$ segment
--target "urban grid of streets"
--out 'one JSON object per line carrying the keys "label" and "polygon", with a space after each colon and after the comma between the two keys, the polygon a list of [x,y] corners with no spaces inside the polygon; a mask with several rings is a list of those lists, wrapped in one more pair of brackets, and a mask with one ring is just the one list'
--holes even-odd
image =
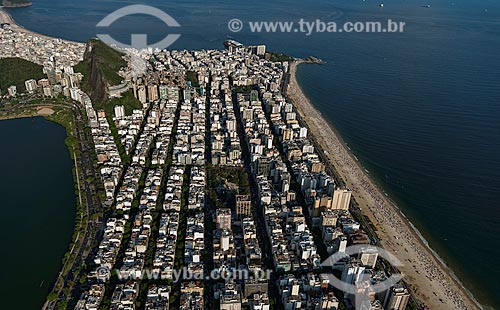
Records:
{"label": "urban grid of streets", "polygon": [[[132,80],[134,91],[144,107],[127,117],[122,106],[115,107],[114,121],[132,162],[125,167],[122,163],[103,111],[94,111],[88,97],[83,94],[81,99],[85,104],[107,194],[114,209],[113,216],[106,220],[104,235],[94,258],[95,267],[87,276],[91,284],[78,301],[76,309],[93,309],[103,305],[112,309],[132,309],[137,304],[146,309],[200,309],[218,307],[222,309],[239,309],[246,305],[253,309],[268,309],[271,305],[288,308],[335,309],[339,306],[338,293],[329,284],[329,277],[321,267],[321,260],[351,244],[370,244],[370,240],[349,212],[351,192],[337,187],[334,177],[328,174],[304,126],[299,122],[294,106],[281,94],[289,64],[271,62],[260,57],[262,47],[246,47],[230,41],[226,51],[165,51],[139,54],[146,59],[154,58],[146,75]],[[340,278],[353,284],[360,276],[368,274],[373,282],[381,282],[389,276],[385,271],[376,270],[377,254],[367,251],[336,266]],[[248,270],[249,278],[231,278],[221,282],[207,277],[199,279],[177,279],[176,272],[184,267],[191,274],[238,269]],[[373,299],[369,307],[375,309],[394,302],[408,302],[409,294],[404,287],[398,286]],[[233,184],[227,180],[217,188],[207,187],[212,178],[217,179],[221,171],[248,176],[249,192],[243,193],[240,184]],[[229,194],[231,204],[220,207],[206,195],[211,191],[217,191],[216,197]],[[252,276],[267,268],[273,271],[270,279]],[[190,72],[196,73],[197,81],[185,82],[184,78]],[[354,303],[354,296],[345,295],[343,302]]]}
{"label": "urban grid of streets", "polygon": [[[343,188],[327,170],[295,108],[283,95],[287,85],[288,62],[272,62],[263,58],[265,46],[247,47],[229,41],[227,50],[131,52],[148,61],[147,74],[126,80],[143,106],[127,116],[123,106],[117,106],[110,124],[104,111],[94,109],[90,97],[77,87],[82,75],[73,73],[72,66],[84,57],[82,45],[3,28],[0,32],[3,44],[11,57],[21,57],[42,65],[59,78],[55,86],[43,81],[26,83],[27,89],[40,87],[47,96],[60,92],[76,101],[75,111],[85,110],[86,118],[75,112],[82,156],[78,165],[84,176],[99,174],[104,186],[106,199],[103,204],[97,199],[96,186],[83,179],[88,215],[96,214],[96,208],[111,207],[110,217],[96,218],[87,225],[103,224],[98,240],[89,234],[94,230],[87,226],[76,264],[86,262],[87,276],[67,297],[58,292],[58,297],[76,301],[76,309],[202,309],[209,308],[232,309],[267,309],[274,308],[337,309],[339,302],[354,303],[354,296],[340,294],[329,283],[329,273],[333,272],[347,282],[354,283],[362,276],[369,275],[373,283],[382,282],[390,273],[377,268],[377,254],[369,251],[345,260],[331,271],[323,269],[320,263],[331,254],[340,251],[352,244],[368,244],[372,242],[349,211],[351,192]],[[394,306],[405,308],[410,295],[406,288],[398,286],[373,297],[368,308],[375,309]],[[182,269],[207,275],[214,271],[247,270],[248,278],[210,279],[177,279],[176,274]],[[254,275],[269,269],[273,271],[270,278],[259,278]],[[186,82],[186,75],[194,72],[197,81]],[[99,164],[96,172],[90,156],[95,154]],[[115,127],[120,141],[114,140],[111,124]],[[91,137],[87,137],[84,126],[90,127]],[[57,58],[52,56],[54,50],[61,50]],[[56,300],[45,307],[54,309]],[[95,148],[92,152],[86,148],[91,145]],[[119,144],[126,154],[120,154]],[[89,245],[97,245],[90,252]]]}

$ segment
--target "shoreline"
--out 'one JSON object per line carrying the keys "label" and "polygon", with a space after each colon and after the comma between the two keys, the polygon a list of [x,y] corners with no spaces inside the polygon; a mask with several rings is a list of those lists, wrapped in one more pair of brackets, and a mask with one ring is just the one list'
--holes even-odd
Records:
{"label": "shoreline", "polygon": [[65,39],[57,38],[35,32],[25,28],[22,26],[16,23],[12,16],[4,9],[12,9],[12,8],[0,6],[0,24],[6,23],[10,24],[10,26],[13,31],[22,33],[34,36],[36,36],[51,40],[63,40],[61,41],[77,44],[86,44],[83,42],[79,42]]}
{"label": "shoreline", "polygon": [[456,309],[482,309],[482,307],[469,290],[463,285],[455,274],[432,248],[420,232],[389,197],[385,193],[352,153],[332,124],[324,119],[322,115],[304,94],[297,80],[296,74],[298,65],[308,62],[300,60],[293,62],[290,66],[290,80],[287,93],[310,132],[322,149],[327,160],[326,164],[331,167],[353,192],[353,196],[363,213],[374,225],[377,229],[376,234],[384,248],[394,253],[404,265],[398,269],[405,275],[405,281],[410,284],[413,295],[432,309],[438,309],[444,307]]}
{"label": "shoreline", "polygon": [[[83,205],[82,200],[82,189],[80,185],[79,168],[78,162],[81,162],[81,153],[68,143],[69,139],[74,139],[76,135],[77,130],[75,121],[65,123],[64,121],[57,119],[58,112],[74,114],[68,111],[72,110],[71,106],[67,106],[59,104],[54,104],[46,103],[44,104],[27,105],[15,108],[16,114],[11,111],[4,111],[0,107],[0,122],[5,121],[21,119],[28,119],[41,118],[48,122],[53,123],[63,128],[65,132],[64,144],[71,161],[71,173],[73,180],[75,200],[74,211],[75,217],[69,237],[68,235],[69,242],[65,247],[66,249],[62,257],[62,263],[57,268],[57,273],[53,275],[54,279],[46,283],[48,292],[40,302],[42,306],[47,303],[48,297],[54,290],[59,282],[66,276],[68,272],[66,268],[67,263],[71,261],[75,255],[74,250],[77,245],[80,244],[80,228],[85,224],[84,220],[87,215],[82,209]],[[80,218],[77,217],[78,213],[81,214]],[[52,118],[53,115],[57,118]],[[22,111],[17,111],[19,109]]]}
{"label": "shoreline", "polygon": [[[405,277],[412,286],[417,288],[419,292],[412,291],[417,297],[433,309],[439,309],[444,305],[448,307],[458,307],[462,309],[481,309],[482,307],[467,288],[465,288],[458,278],[438,254],[429,245],[427,241],[423,236],[404,214],[376,183],[350,150],[332,124],[325,120],[321,114],[304,94],[296,78],[297,66],[306,62],[297,60],[290,65],[290,83],[287,89],[287,93],[300,114],[302,119],[307,125],[311,134],[315,137],[316,142],[321,145],[326,159],[325,163],[331,167],[353,192],[353,195],[363,212],[378,229],[377,235],[385,248],[393,252],[410,269],[419,269],[409,267],[405,256],[423,260],[423,255],[432,261],[428,263],[418,262],[424,265],[433,264],[442,274],[429,282],[436,285],[436,280],[446,282],[463,300],[464,306],[451,301],[457,296],[449,297],[444,284],[434,287],[426,284],[430,281],[423,276],[431,273],[431,279],[434,272],[423,272],[415,274],[402,267],[401,271],[405,273]],[[5,11],[5,7],[0,7],[0,23],[9,23],[13,30],[50,39],[63,40],[68,42],[81,43],[73,41],[46,36],[29,30],[17,24],[9,13]],[[407,243],[402,245],[391,243],[393,231],[397,230],[397,224],[402,224],[401,229],[407,229],[410,234],[407,241],[402,236],[397,241]],[[379,217],[384,217],[376,212],[378,207],[392,213],[396,225],[391,225]],[[415,255],[405,254],[405,246],[411,249],[411,237],[417,241],[415,245],[422,248],[423,253]],[[353,176],[345,172],[346,164],[353,164],[360,176]],[[434,297],[430,291],[430,296],[425,295],[428,288],[444,290]],[[327,139],[318,132],[323,132],[325,136],[334,133]],[[451,302],[441,303],[438,298]],[[333,141],[337,142],[332,144],[325,141]],[[376,191],[371,194],[368,189]],[[366,197],[373,197],[372,201]]]}
{"label": "shoreline", "polygon": [[80,264],[82,259],[90,252],[89,244],[94,238],[88,238],[88,234],[92,234],[96,233],[96,229],[90,220],[96,213],[92,213],[85,193],[90,191],[87,184],[86,177],[90,175],[85,173],[86,170],[84,154],[81,147],[85,141],[82,137],[81,123],[82,119],[78,106],[69,100],[64,103],[52,102],[48,102],[36,104],[27,104],[15,107],[10,110],[4,110],[0,107],[0,122],[8,120],[42,118],[47,122],[56,124],[65,130],[65,136],[64,143],[71,161],[71,173],[73,181],[75,200],[74,211],[75,217],[72,225],[72,229],[68,237],[69,241],[62,256],[62,261],[57,269],[53,279],[46,283],[48,286],[48,292],[40,302],[41,309],[46,309],[46,306],[52,303],[51,295],[56,294],[59,296],[64,288],[68,288],[73,292],[74,286],[68,279],[68,277],[77,275],[74,270],[74,266]]}
{"label": "shoreline", "polygon": [[6,23],[10,24],[11,29],[15,31],[20,32],[27,34],[40,36],[46,38],[54,39],[54,38],[46,36],[42,34],[37,33],[33,31],[31,31],[23,27],[16,23],[12,17],[12,16],[5,10],[10,8],[8,7],[0,7],[0,24]]}
{"label": "shoreline", "polygon": [[[57,157],[68,160],[68,166],[63,169],[58,169],[61,173],[68,174],[73,183],[64,182],[69,186],[69,191],[65,190],[61,194],[66,197],[67,202],[62,204],[56,204],[64,216],[62,222],[65,226],[63,230],[57,229],[56,233],[60,236],[54,242],[56,248],[51,249],[55,251],[50,255],[50,259],[44,259],[42,267],[46,271],[38,273],[37,268],[27,275],[30,278],[22,283],[15,284],[16,288],[27,291],[23,294],[31,297],[25,302],[32,307],[40,309],[42,305],[45,301],[52,288],[52,283],[54,283],[60,274],[62,264],[61,262],[73,242],[74,225],[78,223],[77,212],[78,214],[77,197],[74,191],[76,188],[76,181],[74,173],[73,154],[68,147],[66,142],[69,137],[66,127],[59,123],[48,120],[45,116],[37,114],[37,110],[43,107],[35,107],[33,108],[25,108],[26,111],[21,114],[0,116],[0,123],[5,123],[6,126],[14,128],[21,127],[33,128],[33,124],[54,127],[64,132],[63,136],[56,139],[59,146],[63,148],[57,152]],[[10,267],[24,268],[16,259]],[[11,297],[23,298],[19,290],[16,290]],[[6,308],[18,308],[7,302]],[[47,136],[48,140],[54,140],[54,136]],[[29,233],[37,233],[30,228]],[[15,122],[12,126],[7,122]],[[42,138],[41,143],[46,144]],[[62,164],[58,160],[56,164]],[[42,210],[42,215],[46,212]],[[47,129],[43,128],[44,133]],[[51,133],[54,129],[49,130]],[[51,145],[54,141],[49,142]],[[46,237],[45,233],[42,237]]]}

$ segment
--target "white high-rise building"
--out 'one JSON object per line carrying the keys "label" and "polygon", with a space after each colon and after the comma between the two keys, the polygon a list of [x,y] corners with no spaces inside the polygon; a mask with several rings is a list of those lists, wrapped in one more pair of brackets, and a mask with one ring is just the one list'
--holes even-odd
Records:
{"label": "white high-rise building", "polygon": [[340,236],[338,239],[338,249],[337,251],[341,253],[345,253],[347,246],[347,238],[344,236]]}
{"label": "white high-rise building", "polygon": [[15,86],[12,86],[8,87],[8,93],[10,97],[15,97],[17,93],[17,87]]}
{"label": "white high-rise building", "polygon": [[387,293],[384,304],[385,305],[384,309],[391,310],[402,310],[406,309],[408,303],[410,298],[410,295],[407,289],[401,286],[395,286],[390,289]]}
{"label": "white high-rise building", "polygon": [[137,93],[137,97],[140,102],[144,104],[145,103],[147,102],[147,96],[146,87],[144,85],[140,85],[138,88]]}
{"label": "white high-rise building", "polygon": [[260,56],[264,56],[266,52],[266,46],[264,45],[258,45],[256,48],[256,54]]}
{"label": "white high-rise building", "polygon": [[50,86],[48,87],[43,87],[43,92],[44,96],[49,97],[53,97],[54,95],[54,94],[51,87]]}
{"label": "white high-rise building", "polygon": [[79,88],[73,87],[69,89],[70,93],[71,100],[72,99],[80,102],[81,100],[81,92]]}
{"label": "white high-rise building", "polygon": [[37,84],[36,80],[32,79],[28,80],[26,80],[25,83],[26,90],[30,93],[34,93],[35,92],[37,88]]}
{"label": "white high-rise building", "polygon": [[349,210],[349,206],[351,197],[352,196],[352,192],[346,189],[336,189],[333,194],[332,206],[331,208],[335,210]]}
{"label": "white high-rise building", "polygon": [[302,127],[301,126],[300,131],[299,137],[302,138],[307,138],[308,130],[306,127]]}
{"label": "white high-rise building", "polygon": [[361,250],[361,253],[359,254],[362,264],[367,268],[371,268],[371,269],[375,268],[378,256],[378,251],[374,248],[367,247],[367,248]]}
{"label": "white high-rise building", "polygon": [[228,251],[230,248],[230,237],[228,232],[226,231],[225,230],[223,234],[221,237],[220,242],[220,246],[222,251]]}
{"label": "white high-rise building", "polygon": [[125,109],[123,105],[119,106],[115,106],[114,108],[115,118],[120,119],[125,117]]}
{"label": "white high-rise building", "polygon": [[64,66],[64,73],[68,74],[72,74],[70,75],[74,74],[74,70],[72,66]]}

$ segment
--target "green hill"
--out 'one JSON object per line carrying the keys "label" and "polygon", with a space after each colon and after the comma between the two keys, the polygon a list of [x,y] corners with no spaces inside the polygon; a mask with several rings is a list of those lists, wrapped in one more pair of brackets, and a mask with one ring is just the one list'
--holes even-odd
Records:
{"label": "green hill", "polygon": [[94,104],[98,108],[102,108],[112,115],[112,109],[115,105],[124,104],[127,114],[131,113],[132,109],[140,108],[140,104],[130,91],[124,94],[122,98],[118,99],[109,100],[108,87],[120,84],[123,80],[117,73],[122,68],[127,66],[126,62],[123,58],[124,54],[112,48],[101,41],[96,39],[92,39],[87,44],[84,60],[74,67],[75,72],[81,72],[84,76],[81,85],[81,89],[85,91],[91,98]]}
{"label": "green hill", "polygon": [[110,47],[101,41],[96,39],[88,40],[84,56],[84,60],[77,64],[74,68],[76,72],[82,73],[84,77],[81,83],[81,87],[91,98],[96,103],[107,101],[109,96],[108,91],[108,86],[119,85],[123,79],[118,74],[119,70],[127,65],[125,60],[123,58],[124,54]]}
{"label": "green hill", "polygon": [[25,81],[30,79],[34,79],[38,80],[47,77],[43,73],[43,67],[34,63],[18,58],[5,58],[0,60],[0,88],[3,94],[7,93],[7,88],[12,85],[16,86],[19,93],[25,92]]}
{"label": "green hill", "polygon": [[122,78],[117,73],[121,68],[127,65],[123,58],[124,54],[110,47],[101,41],[96,39],[93,39],[87,42],[87,48],[84,56],[84,60],[79,63],[74,67],[75,71],[84,74],[84,77],[82,81],[82,89],[85,91],[89,91],[95,79],[102,79],[102,82],[108,85],[108,86],[121,84]]}

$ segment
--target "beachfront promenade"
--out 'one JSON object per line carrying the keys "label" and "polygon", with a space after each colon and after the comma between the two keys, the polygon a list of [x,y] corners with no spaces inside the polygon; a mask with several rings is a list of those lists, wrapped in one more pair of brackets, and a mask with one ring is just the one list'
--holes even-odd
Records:
{"label": "beachfront promenade", "polygon": [[330,165],[334,167],[346,184],[353,192],[353,197],[359,205],[364,215],[368,216],[376,228],[378,237],[384,247],[398,257],[404,266],[399,267],[407,282],[411,285],[416,296],[432,309],[478,309],[477,305],[465,291],[463,287],[454,277],[451,271],[439,261],[400,212],[373,183],[364,171],[359,162],[355,160],[329,124],[315,108],[303,93],[296,79],[297,66],[303,62],[299,61],[292,64],[290,68],[290,81],[287,93],[317,142],[322,147]]}

